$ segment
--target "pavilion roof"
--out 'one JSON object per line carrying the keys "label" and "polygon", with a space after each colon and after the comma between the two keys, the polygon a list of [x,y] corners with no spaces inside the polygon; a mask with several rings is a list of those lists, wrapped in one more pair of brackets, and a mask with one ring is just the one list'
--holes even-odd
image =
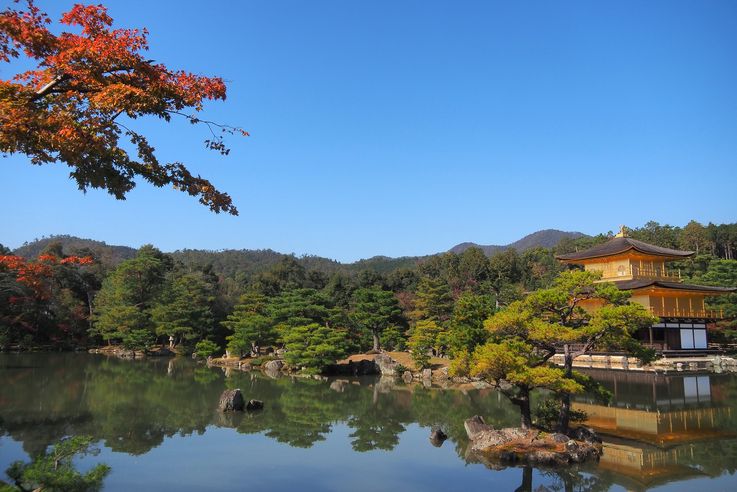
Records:
{"label": "pavilion roof", "polygon": [[633,250],[643,254],[675,259],[684,258],[694,255],[694,251],[686,251],[671,249],[653,245],[628,237],[617,236],[606,242],[583,251],[555,256],[557,259],[566,262],[574,263],[578,260],[582,260],[612,256]]}
{"label": "pavilion roof", "polygon": [[617,287],[621,290],[630,290],[639,289],[647,287],[657,287],[666,289],[704,292],[705,294],[714,293],[729,293],[737,291],[737,287],[729,287],[707,286],[655,280],[647,279],[634,279],[629,280],[614,282]]}

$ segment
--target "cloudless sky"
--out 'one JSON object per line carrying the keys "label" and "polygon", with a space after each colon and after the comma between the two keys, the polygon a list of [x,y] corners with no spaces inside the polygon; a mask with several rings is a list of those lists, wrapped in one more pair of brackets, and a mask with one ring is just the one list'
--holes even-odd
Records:
{"label": "cloudless sky", "polygon": [[[32,166],[22,154],[0,158],[0,242],[13,248],[43,235],[70,234],[134,247],[151,242],[165,251],[186,248],[265,248],[350,261],[375,255],[419,255],[443,251],[462,241],[504,245],[538,229],[553,228],[595,234],[652,220],[682,226],[692,219],[717,223],[737,221],[737,2],[733,1],[427,1],[173,1],[103,0],[118,27],[148,27],[151,57],[174,68],[223,77],[228,84],[228,100],[207,105],[202,117],[242,126],[252,133],[250,138],[231,138],[228,158],[203,149],[207,131],[184,122],[134,121],[134,127],[148,135],[162,162],[181,161],[233,196],[241,216],[216,215],[183,193],[142,183],[122,202],[100,190],[79,193],[64,164]],[[38,1],[55,21],[72,2]],[[8,78],[14,66],[0,63],[0,77]]]}

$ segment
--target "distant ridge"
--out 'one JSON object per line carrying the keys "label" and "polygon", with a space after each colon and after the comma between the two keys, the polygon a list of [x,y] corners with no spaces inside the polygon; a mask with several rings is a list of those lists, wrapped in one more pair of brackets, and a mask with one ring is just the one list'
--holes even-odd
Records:
{"label": "distant ridge", "polygon": [[[214,251],[206,250],[185,249],[169,252],[173,257],[186,265],[195,266],[212,265],[216,271],[229,275],[234,275],[238,272],[250,274],[265,270],[290,255],[269,250],[234,249]],[[35,258],[52,243],[61,243],[64,254],[93,253],[104,265],[113,266],[136,255],[136,249],[128,246],[109,245],[106,242],[66,235],[57,235],[35,240],[15,249],[14,254],[28,258]],[[376,256],[350,263],[343,263],[330,259],[314,255],[306,255],[295,259],[306,268],[330,274],[339,271],[350,273],[356,273],[366,269],[386,274],[401,268],[411,268],[421,261],[435,255],[397,257]],[[521,251],[537,247],[551,248],[556,246],[561,239],[583,237],[582,233],[549,229],[536,232],[508,245],[479,245],[470,242],[462,243],[452,248],[449,252],[460,253],[471,247],[477,247],[483,250],[487,256],[511,248]]]}
{"label": "distant ridge", "polygon": [[512,248],[520,252],[537,247],[550,248],[554,247],[564,238],[568,238],[575,239],[586,235],[579,232],[570,232],[553,229],[547,229],[535,232],[526,236],[519,240],[507,245],[481,245],[471,242],[459,243],[448,251],[458,254],[472,247],[480,248],[488,256],[504,250]]}

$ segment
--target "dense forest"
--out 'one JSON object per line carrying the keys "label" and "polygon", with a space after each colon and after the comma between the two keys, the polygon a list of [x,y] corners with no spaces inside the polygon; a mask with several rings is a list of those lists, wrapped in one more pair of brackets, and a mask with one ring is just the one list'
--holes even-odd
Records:
{"label": "dense forest", "polygon": [[[611,232],[594,236],[564,236],[554,248],[505,249],[488,256],[477,246],[420,258],[373,258],[348,265],[317,257],[296,257],[267,250],[214,252],[187,250],[167,254],[148,244],[136,250],[63,237],[46,239],[13,251],[0,247],[0,347],[26,349],[37,347],[69,349],[103,343],[119,343],[132,348],[167,343],[171,336],[182,351],[193,351],[198,342],[210,341],[211,350],[229,350],[243,355],[275,343],[286,347],[294,364],[318,367],[348,353],[382,349],[404,349],[410,344],[424,343],[442,355],[469,348],[483,341],[483,322],[498,308],[546,286],[566,267],[555,260],[555,255],[587,248],[611,238]],[[710,285],[737,286],[737,224],[703,225],[693,221],[682,228],[650,222],[629,232],[632,237],[657,245],[695,251],[693,258],[673,264],[687,280]],[[724,309],[730,318],[737,316],[737,294],[714,299],[711,305]]]}

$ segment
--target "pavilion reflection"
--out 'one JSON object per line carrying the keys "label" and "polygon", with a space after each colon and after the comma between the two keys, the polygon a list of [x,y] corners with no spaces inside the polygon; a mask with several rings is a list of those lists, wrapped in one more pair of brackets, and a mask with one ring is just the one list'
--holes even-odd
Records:
{"label": "pavilion reflection", "polygon": [[[604,440],[604,452],[599,465],[599,473],[612,473],[614,481],[632,490],[644,490],[660,484],[701,476],[717,476],[737,462],[737,443],[733,411],[728,400],[734,393],[734,382],[728,377],[712,374],[668,375],[619,371],[585,371],[606,387],[613,395],[610,404],[603,404],[585,397],[577,398],[573,408],[587,412],[587,424],[601,434]],[[703,466],[705,456],[715,456],[712,463],[722,462],[721,466]]]}

